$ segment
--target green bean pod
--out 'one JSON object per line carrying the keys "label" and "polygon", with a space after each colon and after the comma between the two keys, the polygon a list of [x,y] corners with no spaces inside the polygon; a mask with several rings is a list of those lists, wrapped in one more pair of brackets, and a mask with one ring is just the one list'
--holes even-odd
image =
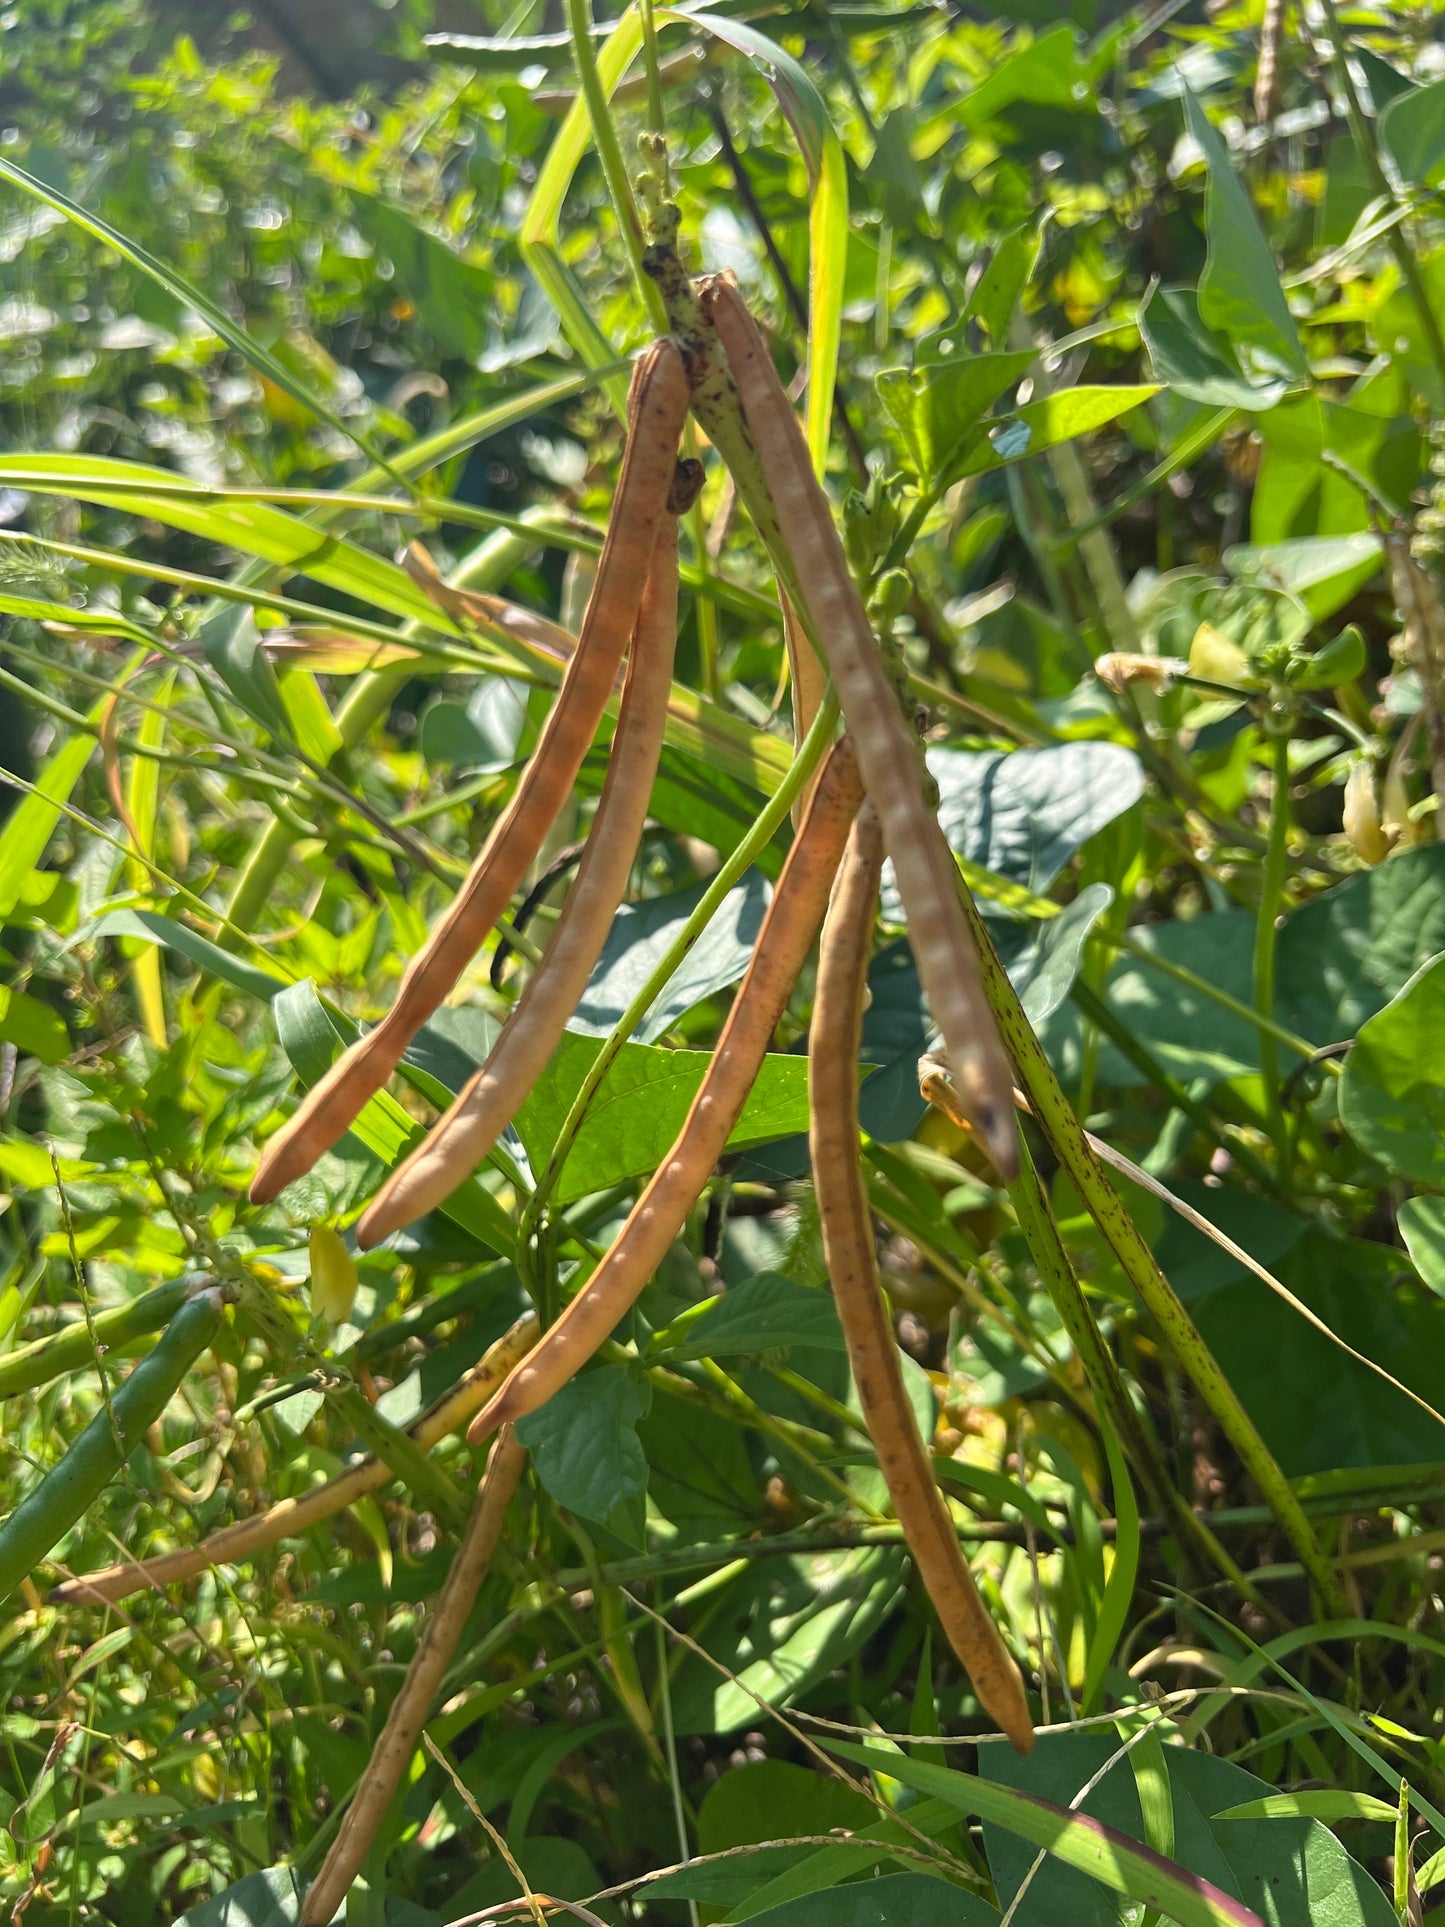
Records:
{"label": "green bean pod", "polygon": [[107,1349],[162,1330],[185,1301],[191,1283],[184,1277],[157,1287],[129,1303],[96,1314],[88,1323],[83,1319],[41,1337],[0,1358],[0,1399],[42,1386],[58,1376],[93,1367],[95,1359],[94,1341]]}
{"label": "green bean pod", "polygon": [[162,1413],[192,1364],[217,1334],[227,1293],[212,1285],[191,1296],[173,1317],[162,1338],[113,1393],[108,1411],[104,1405],[39,1484],[0,1524],[0,1601],[8,1598],[98,1497]]}

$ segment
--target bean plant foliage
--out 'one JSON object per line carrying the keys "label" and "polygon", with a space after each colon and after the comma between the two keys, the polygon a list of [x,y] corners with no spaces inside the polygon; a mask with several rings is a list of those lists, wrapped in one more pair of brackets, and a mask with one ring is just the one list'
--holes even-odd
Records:
{"label": "bean plant foliage", "polygon": [[[1148,1922],[1379,1927],[1422,1920],[1445,1887],[1445,1635],[1437,1621],[1445,1494],[1445,600],[1445,56],[1433,8],[1246,0],[1149,6],[693,4],[358,8],[335,49],[306,9],[179,14],[155,0],[31,0],[0,11],[0,1183],[0,1898],[11,1922],[394,1927],[531,1917],[843,1927]],[[1002,1111],[985,1123],[920,988],[904,869],[885,866],[875,916],[849,868],[661,1262],[550,1399],[516,1406],[498,1388],[596,1276],[737,1044],[732,1000],[795,901],[807,793],[838,723],[806,626],[812,594],[726,428],[694,398],[666,723],[624,893],[570,1019],[496,1131],[428,1212],[373,1236],[363,1215],[494,1049],[568,904],[631,697],[619,681],[505,908],[351,1125],[273,1196],[255,1174],[306,1092],[383,1017],[484,842],[542,761],[619,488],[630,366],[707,276],[754,316],[822,487],[982,958],[980,1023],[1008,1054]],[[910,1427],[1033,1747],[994,1733],[898,1487],[844,1293],[830,1200],[854,1138]],[[843,898],[862,902],[858,1119],[810,1112],[810,1082],[849,1094],[809,1023],[833,995]],[[516,1432],[466,1439],[494,1395]]]}

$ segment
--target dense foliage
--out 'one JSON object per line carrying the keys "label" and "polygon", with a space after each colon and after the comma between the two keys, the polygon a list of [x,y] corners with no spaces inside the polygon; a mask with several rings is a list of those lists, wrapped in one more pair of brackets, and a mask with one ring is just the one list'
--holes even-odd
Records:
{"label": "dense foliage", "polygon": [[[576,631],[618,471],[626,359],[653,333],[631,194],[640,134],[661,132],[688,266],[733,270],[807,419],[882,644],[918,710],[943,828],[1065,1097],[1022,1055],[1031,1162],[1005,1186],[948,1107],[919,1095],[918,1060],[936,1041],[887,880],[863,1021],[863,1163],[910,1392],[980,1587],[1048,1728],[1025,1759],[994,1740],[936,1627],[889,1510],[829,1299],[807,1153],[806,970],[724,1159],[664,1266],[602,1356],[525,1426],[530,1466],[406,1780],[372,1843],[346,1920],[453,1923],[533,1888],[604,1918],[846,1923],[1236,1921],[1388,1927],[1445,1890],[1445,1652],[1438,1621],[1445,1297],[1445,614],[1434,422],[1445,406],[1445,63],[1434,11],[1222,3],[1132,11],[780,5],[632,12],[595,33],[612,115],[591,125],[561,9],[363,10],[385,79],[341,100],[219,12],[187,35],[146,0],[37,0],[0,11],[0,752],[13,780],[0,845],[0,1394],[2,1398],[0,1895],[16,1920],[281,1927],[330,1849],[451,1562],[485,1451],[406,1432],[532,1305],[555,1317],[671,1145],[728,1011],[791,836],[767,811],[794,754],[786,652],[766,554],[715,457],[683,533],[683,617],[667,741],[629,896],[564,1041],[493,1155],[445,1207],[358,1259],[353,1228],[384,1173],[485,1056],[554,921],[607,768],[605,729],[514,913],[341,1144],[265,1209],[246,1202],[258,1151],[356,1026],[376,1019],[517,783],[560,672],[524,611]],[[118,1561],[154,1560],[311,1492],[369,1451],[398,1466],[336,1512],[108,1604],[54,1584]],[[19,1560],[16,1510],[59,1465],[78,1483],[77,1521]],[[720,871],[719,907],[665,984],[655,969]],[[1077,1807],[1165,1857],[1153,1865],[1019,1794]],[[584,1111],[586,1073],[644,986],[648,1005]],[[409,543],[493,603],[438,592]]]}

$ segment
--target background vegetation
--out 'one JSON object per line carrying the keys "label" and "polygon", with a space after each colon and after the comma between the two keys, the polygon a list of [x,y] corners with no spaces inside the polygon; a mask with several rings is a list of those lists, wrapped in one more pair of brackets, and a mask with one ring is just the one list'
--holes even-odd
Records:
{"label": "background vegetation", "polygon": [[[931,1030],[887,894],[864,1035],[866,1160],[900,1343],[973,1566],[1050,1729],[1025,1761],[994,1741],[933,1631],[855,1413],[810,1202],[799,986],[746,1130],[616,1350],[541,1415],[527,1481],[418,1755],[346,1918],[457,1922],[533,1886],[613,1920],[1100,1922],[1142,1918],[1140,1876],[1067,1864],[991,1815],[989,1787],[1038,1793],[1116,1825],[1281,1927],[1417,1919],[1445,1874],[1440,1385],[1445,1382],[1445,863],[1435,813],[1445,769],[1434,423],[1445,403],[1445,61],[1433,9],[1213,4],[1053,15],[1025,1],[984,14],[929,5],[663,9],[613,108],[623,157],[660,117],[690,265],[732,268],[809,411],[860,580],[924,710],[944,826],[1077,1118],[1134,1165],[1121,1194],[1209,1351],[1180,1351],[1099,1214],[1059,1170],[1060,1119],[1032,1138],[1064,1258],[1039,1193],[1001,1190],[963,1133],[917,1095]],[[792,755],[782,639],[762,553],[715,469],[689,528],[678,693],[632,897],[562,1051],[472,1188],[362,1261],[353,1303],[318,1303],[310,1234],[349,1228],[423,1111],[483,1056],[558,903],[606,763],[595,749],[539,889],[417,1045],[410,1084],[268,1210],[244,1201],[257,1151],[349,1023],[375,1018],[516,780],[556,670],[433,604],[392,559],[417,536],[438,564],[574,628],[620,454],[616,364],[651,332],[576,86],[572,39],[552,7],[176,9],[153,0],[32,0],[0,10],[0,671],[12,799],[0,844],[0,1345],[6,1509],[66,1456],[176,1305],[146,1296],[200,1272],[264,1296],[232,1311],[136,1454],[40,1570],[0,1572],[0,1892],[15,1921],[292,1923],[417,1642],[480,1464],[459,1439],[326,1523],[113,1607],[46,1594],[66,1574],[164,1553],[313,1488],[358,1451],[357,1396],[402,1428],[606,1240],[670,1142],[741,971],[787,836],[766,842],[611,1076],[545,1200],[532,1193],[587,1064],[714,872],[751,834]],[[1120,1445],[1068,1319],[1074,1276],[1124,1377],[1148,1450]],[[1224,1567],[1178,1536],[1180,1504],[1207,1512]],[[1180,1889],[1179,1920],[1243,1919]],[[776,1843],[637,1885],[675,1862]],[[1231,1410],[1263,1440],[1246,1474]]]}

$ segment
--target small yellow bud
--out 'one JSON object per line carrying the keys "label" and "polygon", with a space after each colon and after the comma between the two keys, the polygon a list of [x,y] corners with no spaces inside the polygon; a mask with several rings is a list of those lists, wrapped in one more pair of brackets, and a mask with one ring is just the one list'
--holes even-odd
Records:
{"label": "small yellow bud", "polygon": [[350,1313],[357,1292],[358,1276],[355,1260],[337,1231],[328,1225],[319,1224],[312,1227],[309,1238],[311,1306],[314,1314],[335,1323],[343,1322]]}

